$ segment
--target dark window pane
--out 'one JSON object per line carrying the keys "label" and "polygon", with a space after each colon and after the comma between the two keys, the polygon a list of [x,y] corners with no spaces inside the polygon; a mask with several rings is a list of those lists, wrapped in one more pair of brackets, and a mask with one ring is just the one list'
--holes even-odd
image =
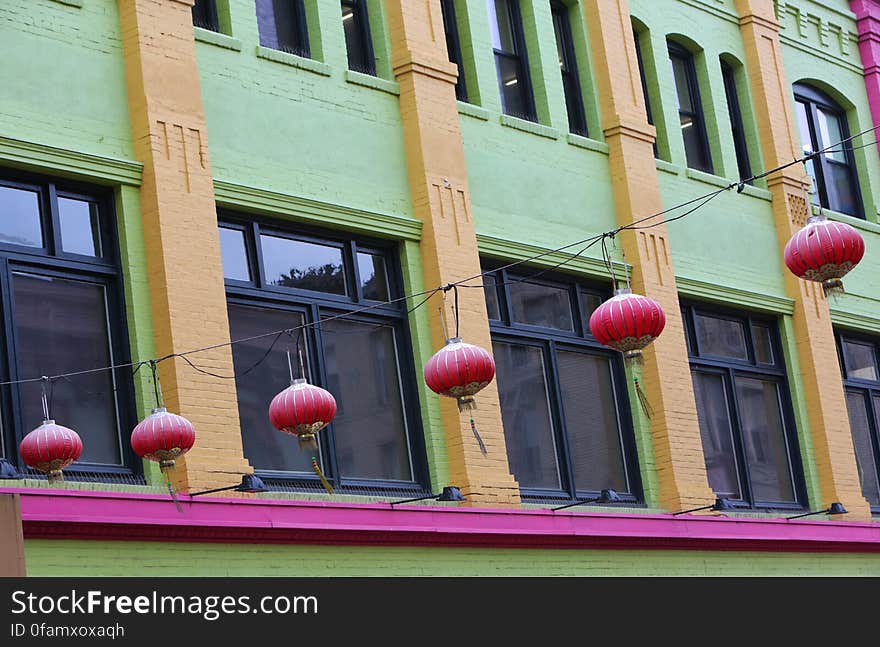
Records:
{"label": "dark window pane", "polygon": [[324,355],[329,389],[337,401],[338,411],[333,423],[333,430],[339,468],[342,477],[373,479],[409,480],[412,476],[397,357],[395,334],[391,327],[338,319],[322,324]]}
{"label": "dark window pane", "polygon": [[223,227],[219,227],[219,233],[224,274],[225,278],[244,281],[250,281],[251,279],[244,233],[242,230]]}
{"label": "dark window pane", "polygon": [[808,108],[802,101],[795,101],[795,109],[799,133],[802,146],[802,152],[807,155],[814,150],[811,138],[811,132],[809,127]]}
{"label": "dark window pane", "polygon": [[385,263],[385,259],[381,256],[365,253],[358,253],[357,258],[363,297],[365,299],[381,301],[389,301],[389,289]]}
{"label": "dark window pane", "polygon": [[730,121],[740,179],[743,180],[751,176],[748,152],[735,78],[734,68],[722,61],[721,66]]}
{"label": "dark window pane", "polygon": [[195,0],[192,10],[193,22],[195,26],[219,32],[219,24],[216,4],[216,0]]}
{"label": "dark window pane", "polygon": [[688,69],[688,62],[686,58],[674,56],[670,58],[672,69],[676,92],[676,103],[678,110],[693,113],[696,107],[690,93]]}
{"label": "dark window pane", "polygon": [[670,58],[675,86],[681,129],[688,167],[712,173],[712,164],[709,156],[708,143],[705,127],[702,117],[702,110],[692,56],[681,48],[670,46]]}
{"label": "dark window pane", "polygon": [[[274,335],[232,344],[234,368],[237,375],[236,386],[244,454],[256,469],[313,473],[310,466],[311,452],[299,448],[297,438],[279,431],[270,423],[268,415],[269,406],[275,395],[290,385],[290,379],[285,347],[279,343],[266,355],[274,340]],[[262,335],[269,331],[299,327],[305,322],[301,313],[266,308],[229,304],[228,309],[231,339],[236,340]],[[304,363],[309,373],[308,359],[304,354]],[[294,376],[300,377],[294,362]]]}
{"label": "dark window pane", "polygon": [[732,499],[743,499],[743,494],[739,479],[733,440],[733,433],[724,378],[720,375],[694,371],[692,375],[705,463],[710,487],[717,496]]}
{"label": "dark window pane", "polygon": [[561,487],[543,356],[540,348],[501,342],[493,342],[493,352],[496,364],[499,394],[509,466],[520,486],[526,488],[557,489]]}
{"label": "dark window pane", "polygon": [[277,49],[304,56],[308,56],[307,29],[304,23],[302,0],[256,0],[256,12],[261,46]]}
{"label": "dark window pane", "polygon": [[40,218],[39,193],[32,191],[0,186],[0,242],[26,246],[43,247],[43,239]]}
{"label": "dark window pane", "polygon": [[601,304],[603,300],[600,296],[591,293],[583,292],[581,294],[582,318],[585,332],[590,335],[589,325],[589,321],[592,314]]}
{"label": "dark window pane", "polygon": [[517,53],[514,27],[512,20],[511,9],[509,5],[510,0],[487,0],[487,6],[488,10],[492,44],[494,49],[509,53]]}
{"label": "dark window pane", "polygon": [[489,320],[501,320],[500,307],[498,293],[498,289],[496,285],[496,276],[491,274],[483,276],[483,282],[485,298],[487,306],[487,312]]}
{"label": "dark window pane", "polygon": [[463,101],[467,101],[467,94],[464,69],[461,52],[458,28],[457,24],[454,0],[441,0],[441,9],[445,35],[447,50],[449,61],[453,63],[457,66],[458,76],[456,83],[456,95],[458,100]]}
{"label": "dark window pane", "polygon": [[680,120],[688,167],[709,172],[712,170],[708,160],[704,135],[701,131],[699,123],[695,116],[680,113]]}
{"label": "dark window pane", "polygon": [[858,215],[858,198],[853,180],[852,169],[840,163],[829,161],[826,165],[826,181],[829,198],[829,209],[850,215]]}
{"label": "dark window pane", "polygon": [[844,340],[843,347],[845,362],[847,369],[847,375],[849,378],[878,381],[878,373],[875,354],[873,345]]}
{"label": "dark window pane", "polygon": [[340,248],[284,238],[263,234],[261,240],[266,283],[271,285],[339,294],[347,294],[343,265],[343,254]]}
{"label": "dark window pane", "polygon": [[[878,482],[878,473],[871,436],[870,417],[863,392],[847,391],[847,403],[854,450],[857,463],[862,494],[874,506],[880,505],[880,482]],[[876,412],[875,415],[880,414],[880,399],[873,397],[873,407]]]}
{"label": "dark window pane", "polygon": [[369,30],[367,13],[363,2],[359,0],[352,2],[343,0],[341,4],[343,25],[344,29],[349,69],[368,74],[375,75],[375,61],[373,60],[371,43],[369,41]]}
{"label": "dark window pane", "polygon": [[697,314],[695,318],[698,337],[699,350],[701,355],[711,355],[746,360],[748,359],[748,355],[745,336],[742,323],[739,321]]}
{"label": "dark window pane", "polygon": [[775,382],[738,376],[735,381],[741,421],[743,447],[748,466],[753,499],[766,502],[795,502],[783,421],[781,414],[778,386]]}
{"label": "dark window pane", "polygon": [[551,4],[559,65],[562,76],[570,131],[577,134],[586,135],[587,132],[576,63],[567,6],[554,2]]}
{"label": "dark window pane", "polygon": [[[88,282],[27,274],[13,273],[13,287],[18,372],[24,378],[65,373],[113,365],[104,286]],[[84,448],[80,461],[116,465],[121,463],[118,415],[116,408],[114,374],[109,371],[97,371],[54,382],[50,415],[60,424],[75,430],[82,439]],[[39,383],[21,384],[22,418],[27,431],[38,426],[42,417]]]}
{"label": "dark window pane", "polygon": [[[816,112],[818,119],[818,123],[819,137],[823,148],[831,146],[844,139],[840,126],[840,120],[838,116],[818,106]],[[843,164],[847,163],[846,155],[842,146],[836,146],[827,152],[823,153],[823,157]]]}
{"label": "dark window pane", "polygon": [[609,359],[574,352],[558,351],[557,361],[566,429],[576,489],[598,491],[607,487],[622,492],[629,491],[620,440],[618,415]]}
{"label": "dark window pane", "polygon": [[754,343],[755,360],[760,364],[774,365],[775,361],[773,353],[771,333],[767,326],[755,324],[752,328]]}
{"label": "dark window pane", "polygon": [[102,256],[98,210],[97,204],[87,201],[58,197],[58,203],[62,248],[66,252],[94,256]]}
{"label": "dark window pane", "polygon": [[559,288],[517,280],[512,282],[509,286],[513,321],[517,323],[552,328],[569,331],[573,330],[573,325],[569,289]]}
{"label": "dark window pane", "polygon": [[496,55],[497,68],[501,92],[502,106],[505,114],[530,119],[531,113],[526,96],[526,83],[522,73],[522,67],[519,59],[503,55]]}

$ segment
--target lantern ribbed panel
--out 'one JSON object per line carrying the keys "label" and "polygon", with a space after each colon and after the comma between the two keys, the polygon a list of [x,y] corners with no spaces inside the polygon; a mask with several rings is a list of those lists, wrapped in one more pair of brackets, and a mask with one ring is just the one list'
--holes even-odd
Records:
{"label": "lantern ribbed panel", "polygon": [[458,397],[472,395],[486,387],[495,376],[495,363],[490,353],[481,347],[463,342],[458,339],[448,340],[446,345],[430,358],[424,369],[424,378],[430,389],[436,393],[449,397]]}
{"label": "lantern ribbed panel", "polygon": [[71,464],[80,457],[83,447],[81,439],[77,433],[71,429],[57,424],[49,420],[25,436],[20,445],[20,453],[25,463],[31,467],[44,472],[63,469]]}
{"label": "lantern ribbed panel", "polygon": [[294,384],[277,394],[273,399],[269,408],[269,418],[272,425],[281,431],[294,435],[313,434],[331,422],[336,415],[337,407],[336,402],[332,394],[323,388],[309,384],[303,380],[297,380]]}
{"label": "lantern ribbed panel", "polygon": [[132,448],[138,456],[156,461],[163,461],[184,454],[192,448],[196,440],[195,430],[191,422],[185,418],[162,409],[155,409],[153,413],[138,424],[133,431],[130,440]]}
{"label": "lantern ribbed panel", "polygon": [[661,333],[665,326],[665,314],[661,306],[654,300],[640,295],[623,292],[602,303],[591,315],[589,325],[592,335],[602,344],[623,352],[639,350],[651,343]]}
{"label": "lantern ribbed panel", "polygon": [[862,258],[865,251],[864,240],[857,230],[848,224],[820,219],[812,219],[787,242],[784,252],[784,259],[787,267],[797,276],[806,280],[819,281],[844,277]]}

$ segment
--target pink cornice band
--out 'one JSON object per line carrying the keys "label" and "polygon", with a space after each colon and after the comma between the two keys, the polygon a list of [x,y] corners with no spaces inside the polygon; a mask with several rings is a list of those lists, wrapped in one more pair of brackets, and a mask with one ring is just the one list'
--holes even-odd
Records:
{"label": "pink cornice band", "polygon": [[[867,95],[872,118],[872,123],[876,124],[880,123],[880,4],[875,0],[850,0],[850,9],[856,14],[859,39],[859,47],[862,64]],[[880,139],[878,139],[878,150],[880,150]]]}
{"label": "pink cornice band", "polygon": [[218,498],[190,500],[181,496],[182,514],[165,495],[123,493],[6,489],[20,494],[25,539],[81,539],[334,544],[452,546],[481,546],[535,548],[626,548],[793,551],[880,552],[880,523],[739,518],[660,514],[593,513],[408,506],[393,509],[388,503],[361,504]]}

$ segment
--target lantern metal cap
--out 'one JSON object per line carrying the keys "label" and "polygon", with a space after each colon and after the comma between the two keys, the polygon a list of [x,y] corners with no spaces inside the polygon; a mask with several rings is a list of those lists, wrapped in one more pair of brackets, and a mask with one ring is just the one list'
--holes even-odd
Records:
{"label": "lantern metal cap", "polygon": [[23,478],[22,474],[18,472],[15,466],[5,458],[0,458],[0,479],[6,480],[19,479]]}
{"label": "lantern metal cap", "polygon": [[632,294],[632,289],[629,287],[622,287],[614,290],[613,296],[617,296],[627,294]]}
{"label": "lantern metal cap", "polygon": [[167,413],[167,408],[163,406],[161,407],[156,407],[151,409],[151,415],[155,415],[165,413]]}
{"label": "lantern metal cap", "polygon": [[292,386],[303,384],[308,384],[308,380],[303,377],[299,377],[301,378],[295,378],[291,383]]}

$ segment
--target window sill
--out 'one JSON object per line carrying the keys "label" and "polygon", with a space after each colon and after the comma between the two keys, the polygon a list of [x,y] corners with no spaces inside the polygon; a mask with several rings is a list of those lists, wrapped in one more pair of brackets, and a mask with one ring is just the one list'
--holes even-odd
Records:
{"label": "window sill", "polygon": [[772,195],[770,191],[762,188],[747,184],[745,184],[742,192],[746,195],[767,201],[772,201]]}
{"label": "window sill", "polygon": [[489,121],[489,111],[477,105],[466,102],[458,101],[457,104],[459,113],[467,116],[486,121]]}
{"label": "window sill", "polygon": [[256,50],[256,56],[263,59],[290,66],[324,76],[331,76],[332,67],[323,62],[290,53],[257,45]]}
{"label": "window sill", "polygon": [[[831,220],[838,221],[852,226],[857,229],[875,234],[880,234],[880,224],[870,222],[866,220],[824,208],[821,211]],[[819,215],[820,211],[818,206],[812,205],[812,215]]]}
{"label": "window sill", "polygon": [[500,117],[500,123],[505,126],[547,138],[555,140],[559,138],[559,131],[551,127],[540,124],[508,115],[502,114]]}
{"label": "window sill", "polygon": [[572,133],[568,133],[567,138],[567,142],[572,145],[581,148],[601,153],[607,155],[609,152],[609,148],[606,143],[586,137]]}
{"label": "window sill", "polygon": [[656,168],[661,171],[675,175],[681,174],[681,168],[671,163],[664,160],[655,158]]}
{"label": "window sill", "polygon": [[686,177],[698,181],[721,188],[727,188],[733,183],[726,178],[694,169],[686,168],[685,173]]}
{"label": "window sill", "polygon": [[84,0],[52,0],[59,4],[65,5],[77,8],[82,8],[84,4]]}
{"label": "window sill", "polygon": [[396,95],[400,93],[399,83],[348,69],[345,74],[346,81],[350,83]]}
{"label": "window sill", "polygon": [[242,45],[240,40],[227,35],[198,27],[193,27],[195,40],[235,51],[241,51]]}

